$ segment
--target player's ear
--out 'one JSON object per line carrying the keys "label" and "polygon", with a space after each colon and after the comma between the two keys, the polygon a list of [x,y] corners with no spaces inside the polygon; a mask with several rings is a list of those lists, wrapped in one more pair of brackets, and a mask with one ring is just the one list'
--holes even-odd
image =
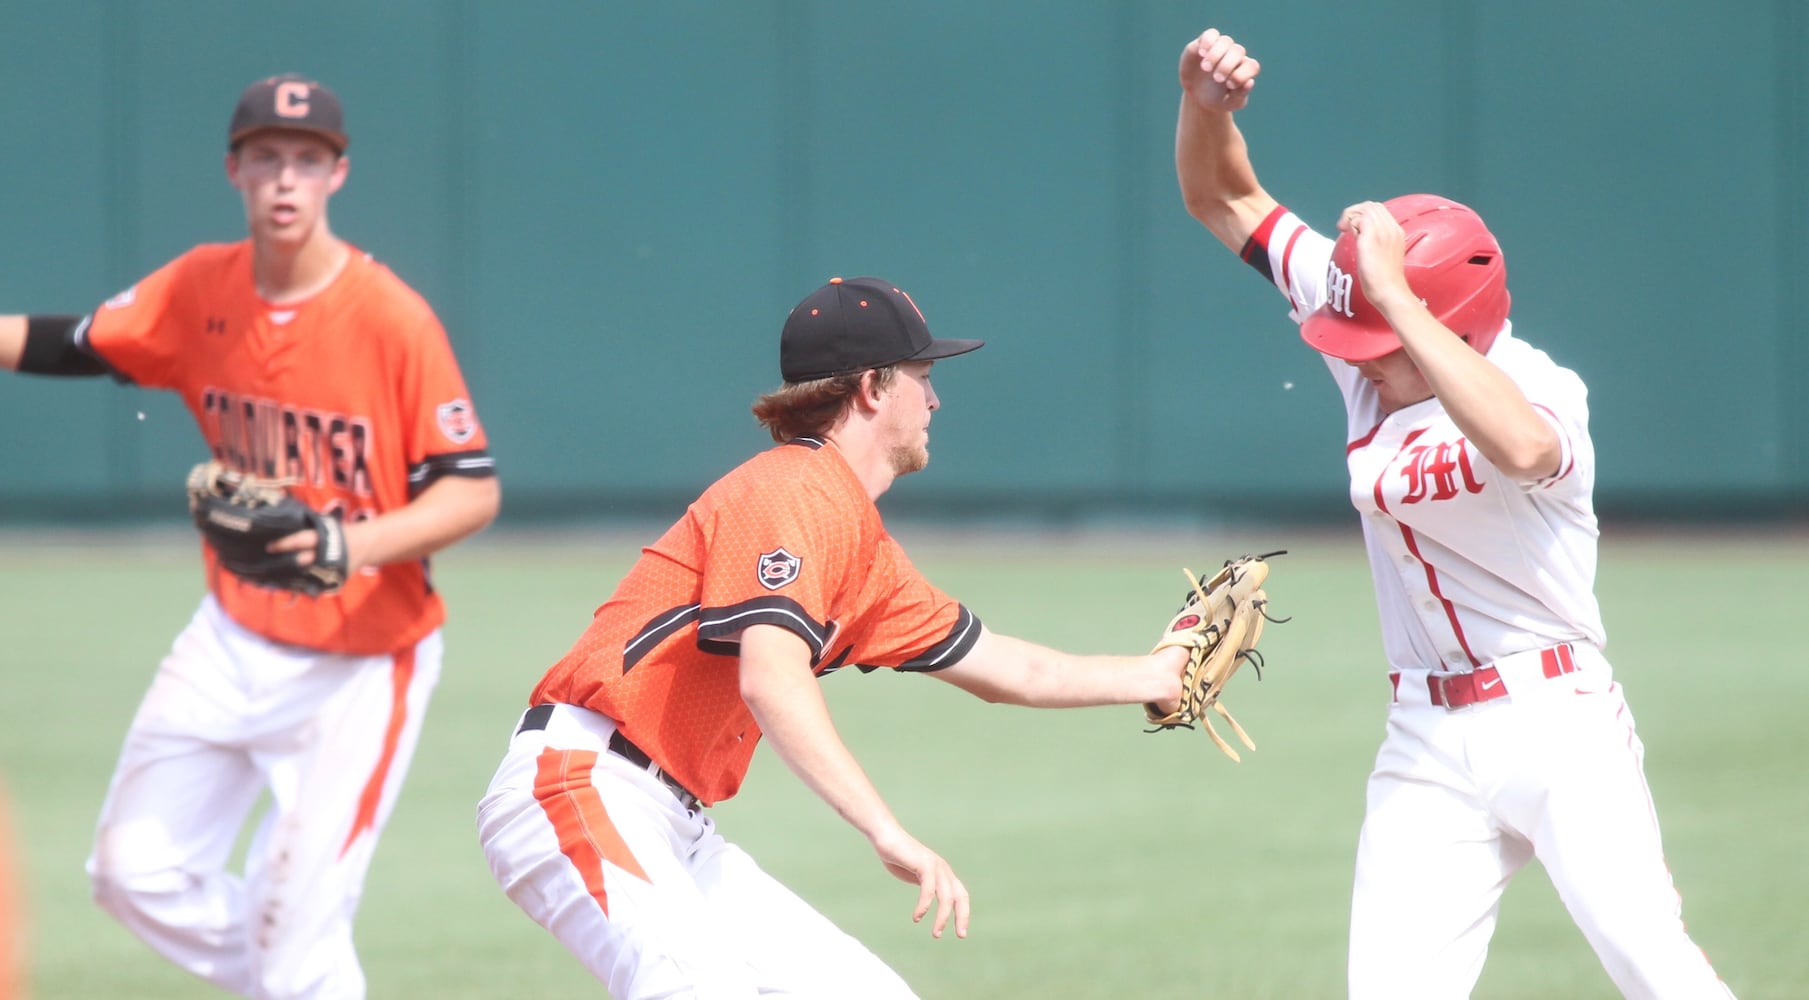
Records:
{"label": "player's ear", "polygon": [[349,169],[349,157],[342,153],[336,159],[329,183],[329,194],[337,193],[346,181]]}
{"label": "player's ear", "polygon": [[873,368],[862,372],[859,379],[858,400],[861,407],[866,410],[876,410],[884,393],[881,383],[879,372]]}

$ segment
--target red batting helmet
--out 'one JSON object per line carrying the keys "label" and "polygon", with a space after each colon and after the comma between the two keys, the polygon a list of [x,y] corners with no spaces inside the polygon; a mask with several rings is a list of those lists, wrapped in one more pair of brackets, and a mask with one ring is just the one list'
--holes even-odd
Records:
{"label": "red batting helmet", "polygon": [[[1503,256],[1498,243],[1474,210],[1452,200],[1429,194],[1413,194],[1390,199],[1385,205],[1405,231],[1405,271],[1408,284],[1440,322],[1466,340],[1476,351],[1486,354],[1508,318],[1510,302]],[[1356,266],[1356,236],[1346,231],[1335,242],[1328,273],[1328,301],[1304,321],[1301,331],[1304,341],[1322,353],[1352,362],[1372,360],[1402,347],[1390,325],[1364,295]]]}

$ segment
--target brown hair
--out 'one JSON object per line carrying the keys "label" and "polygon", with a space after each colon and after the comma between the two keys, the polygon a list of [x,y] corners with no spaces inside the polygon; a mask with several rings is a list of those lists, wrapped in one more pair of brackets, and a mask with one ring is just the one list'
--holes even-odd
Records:
{"label": "brown hair", "polygon": [[795,383],[786,383],[779,388],[759,397],[752,406],[753,414],[779,444],[801,437],[822,437],[835,426],[860,390],[862,377],[870,370],[875,374],[874,388],[881,391],[891,384],[898,372],[895,365]]}

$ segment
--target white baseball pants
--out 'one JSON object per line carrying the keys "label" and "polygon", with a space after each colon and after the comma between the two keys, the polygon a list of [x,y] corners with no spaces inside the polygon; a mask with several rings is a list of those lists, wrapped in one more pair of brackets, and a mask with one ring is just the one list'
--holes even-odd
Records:
{"label": "white baseball pants", "polygon": [[795,998],[886,1000],[915,997],[900,977],[871,952],[758,867],[747,854],[721,837],[704,811],[686,809],[669,789],[645,769],[606,749],[615,724],[596,712],[560,704],[541,729],[517,732],[477,812],[478,833],[492,872],[506,895],[577,957],[617,1000]]}
{"label": "white baseball pants", "polygon": [[[372,852],[408,769],[441,667],[442,639],[438,630],[410,649],[389,656],[339,656],[274,644],[232,622],[210,595],[164,659],[131,725],[102,811],[88,869],[96,901],[146,943],[182,968],[228,991],[256,998],[363,998],[366,983],[353,947],[352,926]],[[242,827],[264,789],[270,802],[252,838],[243,876],[224,870]]]}
{"label": "white baseball pants", "polygon": [[1639,1000],[1728,998],[1732,996],[1683,927],[1680,899],[1663,856],[1659,826],[1643,771],[1643,750],[1628,706],[1599,651],[1577,644],[1578,672],[1547,678],[1537,672],[1537,651],[1520,664],[1503,662],[1500,672],[1509,696],[1454,710],[1430,703],[1425,672],[1401,673],[1384,740],[1368,783],[1367,813],[1360,836],[1352,909],[1348,971],[1351,1000],[1447,1000],[1469,996],[1479,977],[1507,882],[1534,856],[1542,863],[1564,904],[1623,996]]}

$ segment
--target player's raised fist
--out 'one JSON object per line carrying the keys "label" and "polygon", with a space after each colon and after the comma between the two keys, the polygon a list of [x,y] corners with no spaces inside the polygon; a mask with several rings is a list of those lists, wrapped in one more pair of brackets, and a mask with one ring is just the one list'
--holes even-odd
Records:
{"label": "player's raised fist", "polygon": [[1245,106],[1260,69],[1258,61],[1249,56],[1244,46],[1215,29],[1208,29],[1197,38],[1189,41],[1182,54],[1180,64],[1180,83],[1187,96],[1203,109],[1224,112],[1240,110]]}

